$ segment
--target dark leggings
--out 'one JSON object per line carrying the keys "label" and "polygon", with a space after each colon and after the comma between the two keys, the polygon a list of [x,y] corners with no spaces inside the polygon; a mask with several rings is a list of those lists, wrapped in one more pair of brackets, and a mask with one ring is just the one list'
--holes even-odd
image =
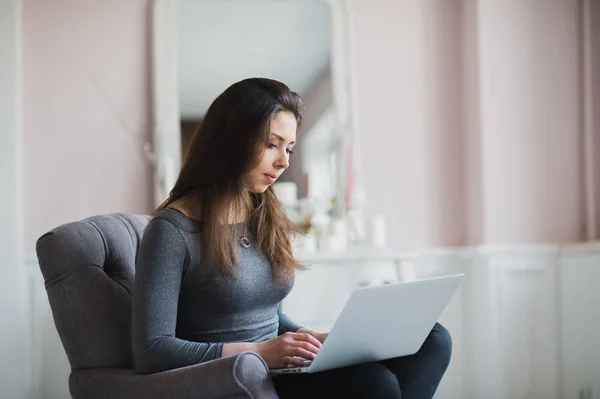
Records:
{"label": "dark leggings", "polygon": [[297,374],[277,376],[272,377],[275,388],[280,399],[309,398],[381,398],[428,399],[432,398],[450,362],[452,347],[451,337],[448,331],[437,322],[418,352],[412,355],[337,369],[311,374]]}

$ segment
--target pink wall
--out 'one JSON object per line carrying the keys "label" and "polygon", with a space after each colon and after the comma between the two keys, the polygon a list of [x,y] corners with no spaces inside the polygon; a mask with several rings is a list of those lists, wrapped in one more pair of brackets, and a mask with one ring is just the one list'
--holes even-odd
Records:
{"label": "pink wall", "polygon": [[[486,243],[562,242],[578,240],[584,218],[581,162],[578,28],[576,2],[487,2],[475,0],[453,0],[438,2],[375,0],[352,0],[359,102],[363,172],[369,202],[368,214],[385,214],[391,244],[416,247]],[[28,253],[39,235],[58,224],[94,214],[121,211],[146,212],[151,210],[151,171],[141,148],[150,135],[147,0],[94,2],[24,0],[24,30],[25,234]]]}
{"label": "pink wall", "polygon": [[424,83],[423,88],[425,97],[424,108],[420,111],[425,123],[427,180],[428,184],[428,212],[429,236],[423,241],[425,245],[443,245],[447,246],[462,245],[466,243],[466,239],[465,176],[463,172],[465,159],[464,136],[464,108],[460,100],[464,90],[461,32],[462,19],[460,0],[446,0],[442,2],[423,2],[422,32]]}
{"label": "pink wall", "polygon": [[508,2],[475,0],[429,1],[353,0],[354,21],[363,173],[369,203],[367,212],[386,215],[391,245],[413,247],[474,244],[506,244],[578,241],[581,237],[584,215],[581,126],[581,102],[578,3],[570,1],[534,1]]}
{"label": "pink wall", "polygon": [[463,61],[462,81],[464,85],[462,96],[456,100],[463,102],[464,131],[463,143],[464,155],[463,165],[465,203],[463,216],[466,224],[465,233],[466,243],[475,244],[483,242],[483,230],[485,226],[482,189],[483,183],[480,128],[481,124],[480,112],[479,79],[479,49],[478,26],[476,0],[465,0],[462,4],[462,32],[463,42],[462,51]]}
{"label": "pink wall", "polygon": [[361,154],[369,214],[382,214],[386,216],[389,240],[393,245],[416,246],[459,245],[465,242],[464,201],[462,166],[462,142],[460,138],[463,122],[456,99],[462,96],[459,8],[456,1],[447,1],[442,5],[417,1],[354,0],[352,12],[355,35],[355,57],[358,86],[358,107],[360,114]]}
{"label": "pink wall", "polygon": [[73,0],[23,0],[24,197],[26,253],[33,253],[35,240],[40,235],[59,224],[97,214],[113,212],[147,212],[151,210],[151,175],[149,165],[143,156],[143,144],[150,136],[148,58],[148,0],[112,0],[100,2]]}
{"label": "pink wall", "polygon": [[578,3],[569,1],[533,1],[511,2],[479,1],[478,8],[481,133],[483,169],[483,196],[485,203],[484,242],[499,244],[547,242],[573,242],[582,238],[584,204],[583,200],[581,103],[579,35]]}
{"label": "pink wall", "polygon": [[592,179],[594,183],[595,220],[591,222],[595,224],[596,235],[600,236],[600,72],[600,2],[596,1],[590,1],[591,14],[589,19],[591,23],[592,39],[592,65],[595,72],[593,77],[592,86],[592,115],[594,166],[595,173]]}

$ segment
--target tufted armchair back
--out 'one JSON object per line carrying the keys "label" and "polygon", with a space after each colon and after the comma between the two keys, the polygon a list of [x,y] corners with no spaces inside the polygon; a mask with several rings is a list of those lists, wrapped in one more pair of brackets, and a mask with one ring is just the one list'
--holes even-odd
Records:
{"label": "tufted armchair back", "polygon": [[62,225],[45,234],[37,240],[36,250],[55,324],[72,369],[69,379],[69,391],[74,399],[129,399],[133,398],[160,399],[168,398],[179,399],[255,398],[276,399],[277,395],[264,360],[254,352],[246,352],[190,366],[147,375],[139,374],[133,370],[131,326],[131,307],[136,255],[144,231],[151,216],[130,214],[108,214]]}
{"label": "tufted armchair back", "polygon": [[62,225],[43,235],[37,242],[36,248],[40,267],[44,280],[55,324],[73,371],[96,368],[132,368],[131,323],[131,296],[134,278],[136,253],[144,230],[151,216],[131,214],[111,214],[91,217],[87,219]]}

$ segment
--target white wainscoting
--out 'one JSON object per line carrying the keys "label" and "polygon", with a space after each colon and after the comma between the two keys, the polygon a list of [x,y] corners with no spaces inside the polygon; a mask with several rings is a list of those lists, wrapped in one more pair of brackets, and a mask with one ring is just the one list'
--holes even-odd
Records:
{"label": "white wainscoting", "polygon": [[[435,397],[448,399],[479,398],[523,399],[530,398],[600,399],[600,344],[596,338],[600,331],[600,245],[582,245],[568,247],[546,246],[496,247],[453,250],[426,250],[418,253],[408,274],[417,279],[464,272],[465,280],[440,319],[453,335],[453,360]],[[372,274],[371,282],[375,284],[390,280],[391,262],[369,262],[359,265],[350,263],[340,265],[327,256],[321,264],[316,257],[311,257],[311,270],[298,276],[298,283],[285,303],[285,312],[304,325],[326,328],[332,324],[357,280],[351,276]]]}
{"label": "white wainscoting", "polygon": [[26,261],[26,267],[28,279],[30,311],[29,319],[32,354],[31,362],[33,385],[30,390],[32,394],[31,399],[65,399],[70,398],[68,387],[68,377],[70,373],[70,367],[66,355],[54,324],[42,276],[35,258],[29,257]]}
{"label": "white wainscoting", "polygon": [[600,335],[600,249],[585,247],[580,248],[576,247],[568,249],[564,252],[562,266],[559,271],[560,293],[560,307],[558,311],[562,338],[560,352],[562,361],[560,365],[561,381],[566,398],[589,399],[600,399],[600,343],[598,339]]}
{"label": "white wainscoting", "polygon": [[[597,338],[600,332],[600,244],[567,247],[545,246],[463,249],[455,250],[435,249],[406,254],[402,265],[380,256],[357,262],[346,254],[341,263],[336,256],[310,256],[310,270],[298,274],[294,290],[285,301],[285,311],[299,323],[318,329],[329,329],[353,288],[360,283],[376,284],[459,273],[465,273],[465,280],[440,319],[453,335],[453,360],[435,397],[443,399],[483,398],[514,399],[536,398],[543,399],[600,399],[600,344]],[[28,264],[31,311],[30,320],[33,359],[34,399],[68,398],[67,382],[69,366],[53,323],[39,269],[33,259]]]}

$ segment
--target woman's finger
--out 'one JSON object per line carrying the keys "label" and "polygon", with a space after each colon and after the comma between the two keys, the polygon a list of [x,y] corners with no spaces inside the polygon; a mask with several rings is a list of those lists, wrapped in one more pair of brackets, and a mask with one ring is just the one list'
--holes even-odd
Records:
{"label": "woman's finger", "polygon": [[318,348],[321,348],[322,345],[320,341],[312,335],[307,333],[294,333],[293,337],[296,341],[300,341],[307,342],[313,345]]}
{"label": "woman's finger", "polygon": [[284,367],[285,366],[289,365],[300,366],[304,366],[304,360],[302,359],[297,358],[293,356],[284,356],[282,359]]}
{"label": "woman's finger", "polygon": [[300,357],[307,360],[314,360],[315,356],[317,355],[300,347],[293,347],[288,349],[289,350],[284,353],[287,355]]}
{"label": "woman's finger", "polygon": [[297,341],[295,346],[298,347],[303,348],[303,349],[316,355],[319,351],[320,349],[312,344],[307,342]]}

